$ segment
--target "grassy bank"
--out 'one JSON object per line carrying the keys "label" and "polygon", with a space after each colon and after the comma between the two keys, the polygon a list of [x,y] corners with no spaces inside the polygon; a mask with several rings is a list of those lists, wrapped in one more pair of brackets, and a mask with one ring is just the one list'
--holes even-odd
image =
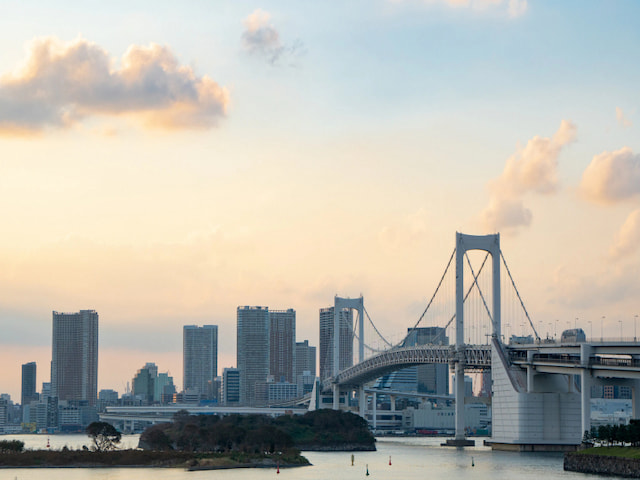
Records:
{"label": "grassy bank", "polygon": [[580,455],[591,455],[608,456],[635,459],[640,459],[640,448],[638,447],[608,446],[610,447],[599,446],[601,447],[593,447],[578,451],[573,454]]}

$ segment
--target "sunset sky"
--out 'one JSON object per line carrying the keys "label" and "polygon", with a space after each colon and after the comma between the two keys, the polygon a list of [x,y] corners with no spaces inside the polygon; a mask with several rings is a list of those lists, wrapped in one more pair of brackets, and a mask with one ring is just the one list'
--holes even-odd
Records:
{"label": "sunset sky", "polygon": [[502,249],[534,323],[576,324],[599,335],[603,315],[605,336],[634,335],[634,316],[640,314],[640,8],[637,1],[453,0],[379,0],[330,2],[265,1],[59,1],[6,0],[0,18],[0,296],[0,390],[20,402],[20,364],[35,360],[38,365],[38,385],[49,380],[52,311],[97,310],[100,316],[99,387],[120,391],[145,362],[154,362],[182,387],[182,325],[219,324],[219,369],[235,365],[236,306],[255,305],[297,310],[297,338],[318,346],[318,308],[332,305],[334,296],[364,296],[366,308],[382,332],[393,337],[415,323],[434,290],[454,246],[455,231],[473,234],[501,233]]}

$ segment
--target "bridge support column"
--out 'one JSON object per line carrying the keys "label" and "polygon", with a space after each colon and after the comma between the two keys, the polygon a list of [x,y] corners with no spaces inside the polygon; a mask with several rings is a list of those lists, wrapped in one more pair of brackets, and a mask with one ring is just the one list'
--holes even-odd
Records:
{"label": "bridge support column", "polygon": [[640,380],[633,381],[632,394],[632,419],[640,419]]}
{"label": "bridge support column", "polygon": [[[591,428],[591,399],[592,371],[588,368],[592,350],[591,344],[581,344],[580,349],[580,359],[582,368],[581,373],[581,421],[582,435],[587,431],[590,432]],[[573,382],[573,376],[570,376],[570,386]]]}
{"label": "bridge support column", "polygon": [[373,428],[374,434],[377,429],[377,393],[374,392],[372,398],[372,410],[373,416],[372,414],[373,424]]}
{"label": "bridge support column", "polygon": [[335,384],[332,386],[333,394],[333,410],[339,410],[340,408],[340,390],[339,385]]}
{"label": "bridge support column", "polygon": [[463,366],[459,361],[455,365],[455,441],[465,440],[464,417],[464,396],[465,392],[464,383],[464,370]]}
{"label": "bridge support column", "polygon": [[366,397],[364,389],[364,385],[358,387],[358,391],[359,411],[359,415],[363,418],[365,418],[366,412]]}
{"label": "bridge support column", "polygon": [[584,432],[590,432],[591,428],[591,389],[592,379],[591,372],[587,369],[582,369],[581,374],[581,406],[582,424],[581,422],[582,433],[584,436]]}

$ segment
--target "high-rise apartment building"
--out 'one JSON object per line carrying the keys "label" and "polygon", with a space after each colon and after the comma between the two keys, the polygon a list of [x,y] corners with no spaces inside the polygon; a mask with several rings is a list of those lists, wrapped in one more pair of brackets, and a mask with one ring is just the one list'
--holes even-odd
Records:
{"label": "high-rise apartment building", "polygon": [[204,398],[208,398],[209,393],[213,390],[211,386],[217,376],[218,338],[218,325],[204,325],[200,327],[193,325],[183,326],[183,387],[184,391],[197,391]]}
{"label": "high-rise apartment building", "polygon": [[98,313],[94,310],[81,310],[77,313],[65,313],[53,312],[52,352],[51,377],[51,394],[60,400],[87,401],[89,405],[95,406],[97,399],[98,353]]}
{"label": "high-rise apartment building", "polygon": [[270,370],[269,374],[273,376],[275,382],[286,382],[295,383],[295,373],[294,369],[296,356],[296,313],[294,309],[288,309],[286,310],[273,310],[269,311],[270,325]]}
{"label": "high-rise apartment building", "polygon": [[[334,331],[334,307],[321,308],[319,312],[320,354],[320,373],[321,381],[333,375],[333,353]],[[350,309],[342,309],[339,314],[340,327],[338,332],[339,338],[339,370],[349,367],[353,365],[353,311]]]}
{"label": "high-rise apartment building", "polygon": [[30,362],[22,365],[22,373],[21,396],[21,404],[23,407],[33,401],[38,399],[38,395],[36,391],[36,362]]}
{"label": "high-rise apartment building", "polygon": [[256,388],[256,384],[265,382],[269,374],[270,364],[270,319],[268,307],[254,306],[237,307],[237,365],[240,375],[240,404],[252,406],[266,403],[266,398],[262,398]]}
{"label": "high-rise apartment building", "polygon": [[298,377],[305,372],[309,372],[312,376],[316,376],[316,346],[310,346],[308,340],[304,340],[303,342],[296,342],[295,371],[295,375],[296,381],[298,381]]}

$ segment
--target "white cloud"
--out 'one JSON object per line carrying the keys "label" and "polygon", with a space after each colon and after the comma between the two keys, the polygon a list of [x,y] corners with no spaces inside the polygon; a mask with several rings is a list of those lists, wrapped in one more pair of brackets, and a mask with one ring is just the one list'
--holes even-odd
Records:
{"label": "white cloud", "polygon": [[614,243],[610,249],[610,253],[613,258],[618,259],[632,255],[640,249],[640,209],[637,209],[632,212],[629,215],[615,237]]}
{"label": "white cloud", "polygon": [[290,45],[286,45],[281,42],[279,33],[276,29],[270,22],[270,13],[257,9],[243,21],[245,29],[242,35],[242,40],[243,48],[251,54],[266,58],[270,64],[275,65],[284,60],[290,63],[303,53],[302,43],[298,41]]}
{"label": "white cloud", "polygon": [[629,199],[640,194],[640,155],[635,155],[629,147],[625,147],[619,150],[611,152],[604,152],[595,156],[589,166],[585,169],[580,186],[580,190],[585,198],[596,203],[609,204]]}
{"label": "white cloud", "polygon": [[525,147],[520,149],[507,160],[503,174],[489,184],[490,194],[490,203],[481,214],[480,218],[485,230],[494,232],[503,230],[507,232],[530,225],[533,217],[532,212],[523,205],[523,198],[527,193],[550,194],[556,192],[558,185],[557,172],[558,156],[562,148],[576,139],[576,128],[571,122],[563,120],[557,132],[550,138],[536,136],[529,141]]}
{"label": "white cloud", "polygon": [[620,107],[616,107],[616,118],[618,122],[618,124],[624,128],[628,128],[628,127],[632,126],[632,122],[625,116],[623,111]]}
{"label": "white cloud", "polygon": [[66,43],[56,38],[49,37],[36,39],[30,44],[26,61],[23,67],[0,78],[0,133],[35,133],[47,127],[69,127],[88,117],[96,115],[128,115],[140,118],[145,125],[168,128],[210,128],[225,116],[229,101],[229,92],[207,76],[197,76],[191,68],[180,64],[168,47],[153,44],[146,46],[131,45],[117,66],[106,51],[94,43],[81,39]]}

